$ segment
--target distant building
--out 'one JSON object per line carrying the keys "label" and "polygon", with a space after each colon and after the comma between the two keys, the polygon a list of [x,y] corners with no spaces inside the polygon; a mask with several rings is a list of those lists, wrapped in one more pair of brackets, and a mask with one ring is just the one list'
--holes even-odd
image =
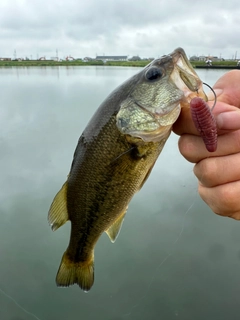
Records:
{"label": "distant building", "polygon": [[197,56],[191,56],[190,59],[190,61],[199,61],[199,57]]}
{"label": "distant building", "polygon": [[108,61],[126,61],[128,60],[128,56],[96,56],[96,60],[101,60],[105,62]]}
{"label": "distant building", "polygon": [[210,56],[212,57],[208,57],[213,61],[222,61],[222,58],[220,58],[216,56]]}
{"label": "distant building", "polygon": [[190,61],[209,61],[207,60],[216,61],[221,61],[224,59],[220,58],[216,57],[218,56],[205,56],[201,55],[203,56],[194,56],[190,57]]}
{"label": "distant building", "polygon": [[11,61],[11,58],[0,58],[0,61]]}

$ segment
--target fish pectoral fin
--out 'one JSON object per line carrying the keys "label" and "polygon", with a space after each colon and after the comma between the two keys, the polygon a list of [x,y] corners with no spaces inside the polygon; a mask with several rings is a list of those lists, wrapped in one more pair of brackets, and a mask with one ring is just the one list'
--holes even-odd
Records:
{"label": "fish pectoral fin", "polygon": [[50,224],[53,231],[57,230],[60,227],[68,221],[69,219],[67,208],[67,182],[65,182],[60,190],[56,195],[53,201],[49,210],[48,217],[49,224]]}
{"label": "fish pectoral fin", "polygon": [[124,218],[125,218],[125,213],[126,215],[127,207],[126,209],[113,223],[109,228],[105,231],[109,237],[112,243],[114,243],[118,236],[120,232]]}

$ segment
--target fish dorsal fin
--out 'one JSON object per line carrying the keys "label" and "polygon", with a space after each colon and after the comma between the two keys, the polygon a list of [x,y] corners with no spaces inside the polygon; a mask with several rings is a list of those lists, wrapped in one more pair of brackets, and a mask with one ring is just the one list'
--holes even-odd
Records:
{"label": "fish dorsal fin", "polygon": [[60,190],[56,195],[53,201],[49,210],[48,217],[49,224],[50,224],[53,231],[57,230],[60,227],[68,221],[69,219],[67,208],[67,182],[65,182]]}
{"label": "fish dorsal fin", "polygon": [[120,232],[122,226],[123,220],[124,220],[127,209],[126,207],[126,209],[113,223],[106,231],[107,235],[108,235],[112,243],[114,243],[118,236]]}

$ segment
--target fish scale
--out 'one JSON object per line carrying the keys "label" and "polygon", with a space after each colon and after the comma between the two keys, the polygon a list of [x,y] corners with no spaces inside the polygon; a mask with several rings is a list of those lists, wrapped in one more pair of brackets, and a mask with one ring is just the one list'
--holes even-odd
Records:
{"label": "fish scale", "polygon": [[68,286],[76,283],[85,291],[91,290],[94,280],[94,248],[101,234],[105,231],[112,242],[116,240],[122,225],[128,205],[135,193],[141,189],[148,177],[161,151],[171,132],[172,125],[178,118],[182,105],[186,105],[195,96],[205,97],[202,87],[202,83],[188,61],[184,49],[178,48],[171,54],[155,60],[116,89],[106,99],[100,106],[86,127],[79,140],[75,152],[70,172],[66,181],[55,197],[49,210],[48,219],[52,229],[56,230],[66,222],[71,220],[71,232],[69,245],[63,256],[56,278],[57,286]]}

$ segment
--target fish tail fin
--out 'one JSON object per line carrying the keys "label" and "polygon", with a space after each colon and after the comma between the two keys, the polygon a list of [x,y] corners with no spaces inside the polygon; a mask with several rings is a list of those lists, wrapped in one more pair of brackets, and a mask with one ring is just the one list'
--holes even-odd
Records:
{"label": "fish tail fin", "polygon": [[80,285],[78,286],[85,291],[89,291],[93,284],[94,280],[94,256],[93,252],[89,259],[86,261],[75,262],[71,260],[70,256],[69,258],[68,250],[64,253],[56,278],[56,282],[58,286],[67,287],[76,283],[76,284]]}

